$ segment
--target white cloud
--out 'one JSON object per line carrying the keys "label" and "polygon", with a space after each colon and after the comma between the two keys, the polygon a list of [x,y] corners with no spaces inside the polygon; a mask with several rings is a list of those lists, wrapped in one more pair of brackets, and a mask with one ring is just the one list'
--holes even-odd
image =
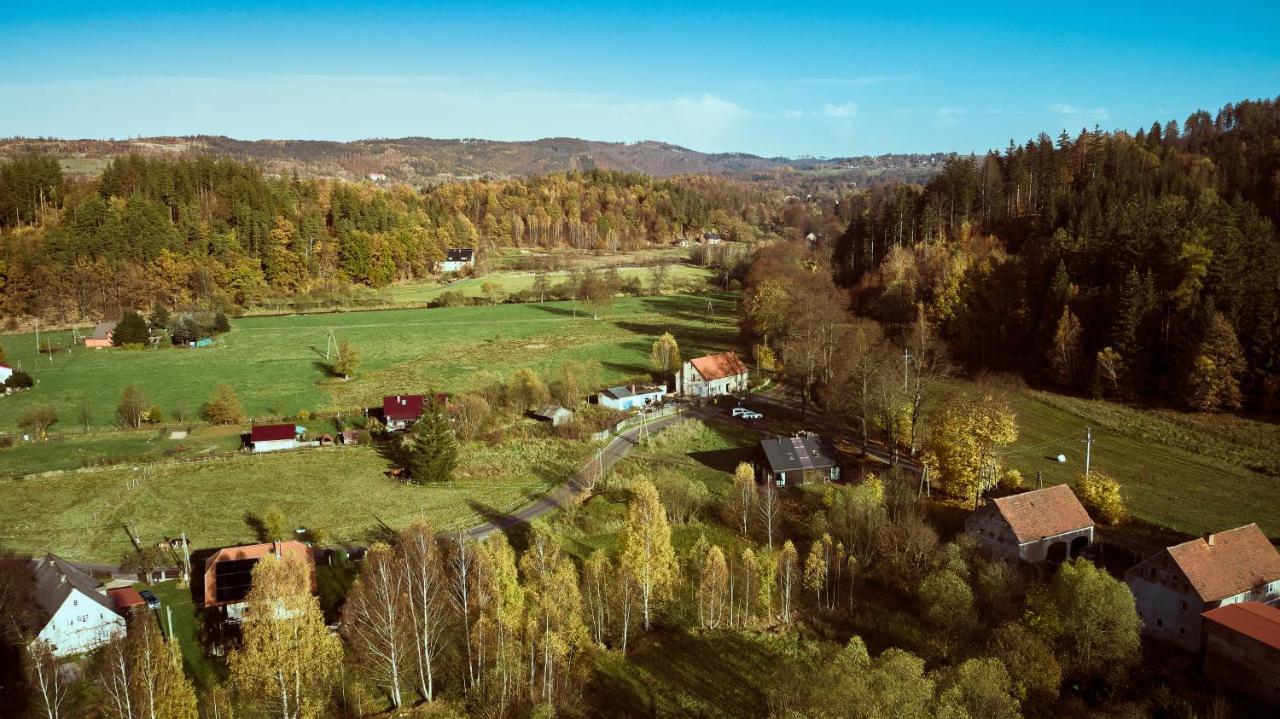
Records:
{"label": "white cloud", "polygon": [[825,104],[822,110],[822,115],[828,118],[846,119],[856,116],[857,112],[857,105],[852,102],[847,102],[839,105]]}
{"label": "white cloud", "polygon": [[1110,117],[1109,112],[1106,107],[1083,108],[1072,104],[1062,103],[1057,103],[1047,106],[1046,110],[1052,113],[1058,114],[1066,117],[1104,120]]}

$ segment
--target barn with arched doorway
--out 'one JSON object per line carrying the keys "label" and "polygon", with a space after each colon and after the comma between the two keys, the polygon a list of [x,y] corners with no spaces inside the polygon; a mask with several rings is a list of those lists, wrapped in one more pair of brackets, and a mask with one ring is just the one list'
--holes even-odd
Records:
{"label": "barn with arched doorway", "polygon": [[1093,543],[1094,523],[1068,485],[1057,485],[989,501],[966,519],[965,529],[991,556],[1012,561],[1018,560],[1031,563],[1064,561],[1078,556]]}

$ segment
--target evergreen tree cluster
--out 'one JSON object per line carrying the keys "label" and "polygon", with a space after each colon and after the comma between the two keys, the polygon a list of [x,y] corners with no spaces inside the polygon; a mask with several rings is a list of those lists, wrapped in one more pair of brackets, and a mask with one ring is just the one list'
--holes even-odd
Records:
{"label": "evergreen tree cluster", "polygon": [[1276,229],[1280,216],[1280,99],[1226,105],[1214,116],[1199,110],[1180,127],[1175,120],[1133,133],[1084,130],[1074,137],[1064,132],[1055,141],[1047,135],[984,157],[954,158],[930,184],[883,187],[851,198],[852,219],[834,251],[837,279],[856,290],[860,309],[894,326],[907,323],[921,303],[943,331],[956,356],[971,368],[1024,369],[1066,385],[1129,396],[1178,394],[1190,406],[1276,406],[1280,399],[1280,252]]}

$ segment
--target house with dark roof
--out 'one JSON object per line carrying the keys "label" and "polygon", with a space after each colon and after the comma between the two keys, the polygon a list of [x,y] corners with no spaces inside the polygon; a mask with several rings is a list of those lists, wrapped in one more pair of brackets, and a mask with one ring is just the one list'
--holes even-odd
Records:
{"label": "house with dark roof", "polygon": [[748,389],[749,370],[733,351],[696,358],[685,362],[676,376],[676,392],[688,397],[710,398],[744,392]]}
{"label": "house with dark roof", "polygon": [[1280,707],[1280,608],[1253,601],[1222,606],[1202,614],[1205,636],[1205,673],[1210,680],[1226,691],[1237,691],[1249,694],[1261,701]]}
{"label": "house with dark roof", "polygon": [[43,624],[34,641],[47,642],[55,656],[62,657],[89,652],[126,630],[125,620],[117,613],[111,600],[101,589],[100,583],[89,574],[54,555],[49,554],[35,564],[35,603],[41,611]]}
{"label": "house with dark roof", "polygon": [[1206,536],[1164,549],[1129,569],[1125,574],[1125,580],[1135,597],[1137,610],[1148,635],[1169,641],[1194,651],[1203,647],[1202,614],[1219,607],[1249,601],[1272,603],[1280,601],[1280,554],[1255,523]]}
{"label": "house with dark roof", "polygon": [[666,386],[657,384],[629,385],[606,388],[598,394],[597,400],[600,405],[622,411],[631,411],[662,400],[667,392]]}
{"label": "house with dark roof", "polygon": [[275,451],[294,448],[300,446],[299,436],[306,430],[291,423],[283,423],[279,424],[255,425],[250,429],[248,442],[250,449],[255,453]]}
{"label": "house with dark roof", "polygon": [[825,481],[838,481],[840,477],[840,467],[819,436],[811,434],[804,434],[795,436],[770,438],[760,441],[753,462],[757,480],[761,482],[771,482],[780,487]]}
{"label": "house with dark roof", "polygon": [[1062,484],[990,500],[965,520],[965,530],[989,555],[1003,560],[1036,563],[1047,561],[1062,561],[1077,556],[1094,542],[1094,523],[1069,486]]}
{"label": "house with dark roof", "polygon": [[437,270],[442,273],[454,273],[462,271],[464,268],[473,267],[475,263],[475,250],[472,248],[449,248],[446,253],[446,258],[437,264]]}
{"label": "house with dark roof", "polygon": [[102,322],[95,325],[91,335],[85,338],[84,342],[85,348],[108,348],[113,346],[113,333],[117,323],[115,322]]}
{"label": "house with dark roof", "polygon": [[557,404],[548,404],[537,408],[530,413],[532,417],[541,421],[549,423],[554,427],[558,427],[571,421],[573,417],[573,411]]}
{"label": "house with dark roof", "polygon": [[203,606],[208,610],[216,610],[225,621],[238,622],[242,617],[251,583],[253,567],[264,557],[271,553],[278,558],[297,557],[307,561],[311,574],[312,592],[317,587],[314,563],[310,548],[297,540],[289,540],[249,545],[221,548],[205,559],[203,578]]}
{"label": "house with dark roof", "polygon": [[425,395],[396,395],[383,397],[382,405],[383,421],[388,431],[397,431],[405,429],[421,418],[425,402]]}
{"label": "house with dark roof", "polygon": [[712,231],[710,232],[704,232],[702,240],[705,245],[715,245],[720,244],[723,240],[722,236],[716,232]]}

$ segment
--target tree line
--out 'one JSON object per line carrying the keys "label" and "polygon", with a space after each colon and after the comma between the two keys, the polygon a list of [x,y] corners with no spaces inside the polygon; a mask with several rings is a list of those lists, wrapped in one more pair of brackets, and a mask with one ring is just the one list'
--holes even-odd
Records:
{"label": "tree line", "polygon": [[446,183],[418,190],[405,186],[386,188],[330,180],[267,176],[254,164],[204,156],[170,159],[132,155],[113,160],[99,177],[89,180],[64,177],[55,158],[35,154],[0,164],[0,306],[7,315],[62,319],[116,317],[123,309],[145,307],[157,302],[174,309],[246,306],[265,299],[360,284],[379,288],[395,281],[426,277],[448,247],[475,247],[482,252],[499,247],[570,248],[619,251],[638,248],[715,228],[730,239],[749,240],[780,228],[786,203],[783,193],[728,179],[704,177],[657,179],[636,174],[597,170],[513,179]]}
{"label": "tree line", "polygon": [[952,348],[954,358],[970,369],[1015,370],[1102,397],[1175,397],[1191,408],[1276,407],[1280,391],[1280,245],[1277,241],[1280,101],[1263,100],[1227,105],[1214,116],[1198,110],[1181,125],[1174,120],[1132,133],[1088,130],[1038,138],[982,157],[955,158],[929,184],[882,187],[849,199],[850,223],[833,248],[835,278],[854,292],[856,311],[898,328],[914,321],[920,307]]}

